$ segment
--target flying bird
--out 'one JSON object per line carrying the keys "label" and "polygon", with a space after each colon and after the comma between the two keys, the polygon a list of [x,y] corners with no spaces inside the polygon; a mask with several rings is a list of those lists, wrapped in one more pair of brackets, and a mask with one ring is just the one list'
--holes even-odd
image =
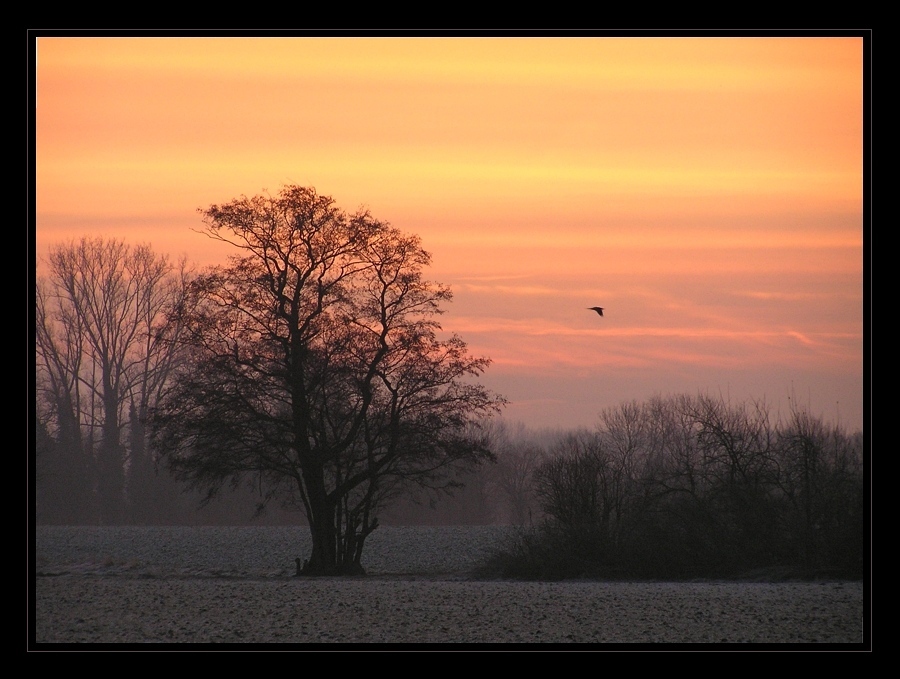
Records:
{"label": "flying bird", "polygon": [[595,306],[596,307],[590,307],[589,310],[593,310],[597,312],[599,316],[603,317],[603,314],[604,308]]}

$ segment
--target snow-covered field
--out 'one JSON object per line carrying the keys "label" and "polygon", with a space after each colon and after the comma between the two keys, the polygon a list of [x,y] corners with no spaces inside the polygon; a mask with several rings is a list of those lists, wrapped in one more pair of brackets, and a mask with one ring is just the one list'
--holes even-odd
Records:
{"label": "snow-covered field", "polygon": [[[43,527],[37,527],[35,570],[41,572],[106,575],[127,573],[141,577],[202,576],[278,577],[295,575],[295,558],[308,558],[311,546],[309,531],[307,527]],[[474,527],[380,527],[366,540],[362,565],[372,575],[418,574],[427,575],[468,572],[514,529],[503,526],[478,526]]]}
{"label": "snow-covered field", "polygon": [[858,582],[725,583],[591,582],[545,583],[473,580],[468,573],[511,529],[495,527],[382,527],[370,536],[363,562],[369,575],[358,578],[295,578],[295,558],[308,556],[308,538],[304,528],[124,527],[37,527],[34,559],[35,585],[32,631],[38,649],[62,643],[381,644],[643,644],[647,643],[704,644],[759,643],[784,648],[793,644],[840,644],[842,648],[864,648],[863,584]]}

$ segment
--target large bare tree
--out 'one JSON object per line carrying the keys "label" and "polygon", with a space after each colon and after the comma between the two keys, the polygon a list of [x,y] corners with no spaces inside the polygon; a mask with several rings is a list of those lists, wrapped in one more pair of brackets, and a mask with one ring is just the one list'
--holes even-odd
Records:
{"label": "large bare tree", "polygon": [[490,361],[471,357],[459,336],[441,336],[437,317],[452,294],[447,287],[426,281],[423,273],[431,258],[415,235],[407,235],[361,210],[349,215],[311,188],[289,185],[277,194],[242,198],[201,210],[209,237],[232,244],[239,253],[196,279],[188,302],[173,320],[185,328],[180,340],[193,354],[154,413],[154,439],[178,474],[213,497],[226,482],[253,478],[264,491],[262,503],[276,496],[303,509],[311,531],[313,549],[302,572],[309,574],[360,573],[363,541],[378,526],[377,510],[410,483],[440,489],[461,469],[491,458],[476,421],[495,412],[503,403],[475,381]]}

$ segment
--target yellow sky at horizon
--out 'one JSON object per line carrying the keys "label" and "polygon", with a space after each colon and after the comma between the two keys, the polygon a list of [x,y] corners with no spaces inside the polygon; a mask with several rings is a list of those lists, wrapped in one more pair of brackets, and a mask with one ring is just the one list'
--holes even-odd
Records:
{"label": "yellow sky at horizon", "polygon": [[[206,264],[221,261],[228,249],[203,237],[198,209],[294,183],[314,186],[349,211],[367,205],[375,216],[420,236],[433,257],[434,279],[451,284],[456,294],[444,324],[506,368],[522,366],[512,397],[522,403],[541,400],[522,391],[528,366],[581,365],[596,379],[628,366],[650,370],[638,387],[608,391],[573,381],[574,400],[599,403],[639,395],[657,381],[660,389],[691,384],[684,366],[709,364],[697,381],[740,380],[729,372],[738,365],[782,391],[784,379],[812,384],[823,391],[822,403],[858,401],[853,421],[862,421],[863,41],[858,38],[38,38],[36,46],[36,252],[70,238],[96,234],[152,244],[155,249]],[[614,307],[603,321],[574,314],[595,303]],[[606,369],[589,354],[594,341],[603,342]],[[544,416],[523,405],[519,417]]]}

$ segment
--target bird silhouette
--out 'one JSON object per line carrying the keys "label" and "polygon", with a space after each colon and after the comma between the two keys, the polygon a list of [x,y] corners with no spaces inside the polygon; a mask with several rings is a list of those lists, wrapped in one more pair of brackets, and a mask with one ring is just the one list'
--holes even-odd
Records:
{"label": "bird silhouette", "polygon": [[593,310],[597,312],[599,316],[603,317],[603,314],[604,308],[594,306],[596,307],[590,307],[589,310]]}

